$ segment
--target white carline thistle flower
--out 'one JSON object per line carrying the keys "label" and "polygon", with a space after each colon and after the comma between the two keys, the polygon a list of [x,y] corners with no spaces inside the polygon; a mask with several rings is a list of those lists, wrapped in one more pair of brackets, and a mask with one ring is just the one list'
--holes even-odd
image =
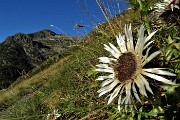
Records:
{"label": "white carline thistle flower", "polygon": [[[170,85],[174,85],[175,83],[159,75],[176,76],[175,74],[169,72],[164,70],[166,68],[144,68],[144,64],[145,65],[158,55],[159,55],[160,51],[157,51],[149,55],[149,52],[151,48],[150,45],[154,42],[150,40],[151,38],[157,31],[152,32],[149,36],[145,37],[144,32],[145,30],[143,25],[141,26],[139,31],[138,32],[138,39],[136,44],[134,47],[131,25],[129,26],[125,25],[124,32],[125,30],[125,35],[118,34],[120,35],[116,37],[118,47],[115,47],[113,44],[109,43],[109,45],[104,44],[104,49],[108,51],[114,57],[99,57],[99,61],[101,64],[96,65],[96,71],[104,73],[108,73],[110,74],[104,76],[100,76],[95,80],[102,81],[103,81],[101,85],[103,87],[98,90],[99,96],[101,96],[109,92],[108,98],[109,96],[108,104],[110,104],[119,94],[118,103],[118,110],[120,111],[122,107],[121,108],[121,104],[125,106],[125,109],[128,105],[132,110],[132,105],[133,99],[134,97],[137,101],[141,102],[140,98],[138,93],[139,93],[144,96],[148,97],[146,91],[146,90],[153,94],[153,92],[150,86],[147,78],[150,78]],[[142,54],[145,52],[145,55]]]}
{"label": "white carline thistle flower", "polygon": [[179,3],[180,5],[180,0],[165,0],[163,1],[166,5],[167,3],[167,6],[171,8],[172,12],[174,8],[180,9],[178,5]]}
{"label": "white carline thistle flower", "polygon": [[160,15],[167,10],[170,9],[171,9],[173,12],[174,8],[180,9],[179,3],[180,5],[180,0],[163,0],[162,2],[158,3],[155,4],[153,8],[155,8],[155,10],[154,15],[155,13],[158,17]]}
{"label": "white carline thistle flower", "polygon": [[53,113],[47,115],[47,116],[46,120],[56,120],[59,116],[60,118],[60,113],[59,115],[58,110],[53,110]]}

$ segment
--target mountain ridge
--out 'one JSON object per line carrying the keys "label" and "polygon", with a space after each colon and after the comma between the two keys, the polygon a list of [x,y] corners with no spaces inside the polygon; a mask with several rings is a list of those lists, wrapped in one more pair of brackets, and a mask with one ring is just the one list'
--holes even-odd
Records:
{"label": "mountain ridge", "polygon": [[57,54],[68,46],[76,44],[77,40],[76,40],[72,37],[67,36],[62,34],[57,34],[54,32],[50,30],[46,29],[40,31],[28,34],[20,33],[20,32],[15,34],[15,35],[7,37],[1,44],[0,42],[0,77],[1,75],[0,82],[0,88],[2,89],[7,87],[19,77],[24,74],[25,74],[30,70],[36,67],[41,63],[52,56]]}

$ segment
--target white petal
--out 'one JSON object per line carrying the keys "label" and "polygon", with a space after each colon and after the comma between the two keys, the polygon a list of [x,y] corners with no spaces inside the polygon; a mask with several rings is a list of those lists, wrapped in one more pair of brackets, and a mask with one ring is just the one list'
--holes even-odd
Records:
{"label": "white petal", "polygon": [[132,49],[133,48],[134,49],[133,39],[131,27],[131,23],[129,26],[129,32],[128,30],[129,34],[129,37]]}
{"label": "white petal", "polygon": [[144,50],[150,45],[154,42],[153,40],[149,42],[144,46],[143,50]]}
{"label": "white petal", "polygon": [[173,6],[178,9],[180,9],[180,7],[177,5]]}
{"label": "white petal", "polygon": [[103,68],[111,68],[107,65],[109,64],[99,64],[97,65],[96,66],[96,67]]}
{"label": "white petal", "polygon": [[101,84],[102,88],[103,87],[113,82],[115,80],[113,79],[110,79],[103,81]]}
{"label": "white petal", "polygon": [[126,99],[126,97],[124,98],[123,99],[120,104],[124,107],[126,104],[124,103]]}
{"label": "white petal", "polygon": [[118,109],[120,112],[121,108],[121,93],[118,100]]}
{"label": "white petal", "polygon": [[105,44],[104,43],[104,48],[109,52],[113,54],[114,52],[114,50]]}
{"label": "white petal", "polygon": [[173,12],[173,9],[174,5],[172,4],[170,5]]}
{"label": "white petal", "polygon": [[138,94],[136,89],[134,83],[133,83],[132,87],[135,98],[141,103],[141,101]]}
{"label": "white petal", "polygon": [[176,74],[166,71],[157,69],[155,68],[151,68],[147,69],[143,69],[144,71],[157,74],[171,76],[176,76]]}
{"label": "white petal", "polygon": [[157,30],[153,32],[145,39],[145,43],[147,43],[151,38],[158,30]]}
{"label": "white petal", "polygon": [[138,78],[134,80],[134,81],[138,87],[139,88],[139,92],[143,95],[147,97],[146,91],[144,85],[144,84],[139,76],[136,77]]}
{"label": "white petal", "polygon": [[125,43],[125,39],[124,41],[125,37],[120,34],[119,33],[119,37],[117,36],[116,35],[117,42],[120,48],[121,52],[122,53],[128,52],[127,51]]}
{"label": "white petal", "polygon": [[114,73],[114,70],[112,69],[95,69],[95,71],[100,72],[113,73]]}
{"label": "white petal", "polygon": [[149,52],[152,47],[151,47],[147,49],[146,52],[145,56],[143,56],[142,62],[144,62],[147,58],[149,54]]}
{"label": "white petal", "polygon": [[130,97],[129,102],[130,103],[128,103],[131,110],[132,112],[133,108],[132,101]]}
{"label": "white petal", "polygon": [[126,97],[130,97],[131,93],[131,86],[132,82],[130,82],[125,85],[126,93]]}
{"label": "white petal", "polygon": [[110,63],[111,61],[115,61],[117,60],[113,58],[103,57],[99,57],[99,62],[106,63]]}
{"label": "white petal", "polygon": [[96,80],[102,81],[100,80],[102,80],[114,78],[114,74],[111,74],[107,76],[99,76]]}
{"label": "white petal", "polygon": [[119,112],[121,110],[121,106],[122,100],[121,102],[122,94],[124,91],[124,85],[120,92],[120,95],[118,101],[118,108]]}
{"label": "white petal", "polygon": [[141,57],[142,55],[143,50],[145,42],[144,32],[145,28],[144,30],[144,25],[141,25],[141,26],[138,32],[138,38],[135,48],[136,53]]}
{"label": "white petal", "polygon": [[[144,42],[140,43],[138,50],[138,52],[137,52],[139,56],[142,56],[144,48],[144,43],[142,43]],[[143,39],[143,41],[144,41],[144,40]]]}
{"label": "white petal", "polygon": [[126,98],[126,97],[122,99],[124,100],[121,100],[122,96],[120,94],[118,101],[118,110],[120,111],[121,110],[121,106],[124,107],[124,102]]}
{"label": "white petal", "polygon": [[124,84],[120,84],[113,92],[110,97],[107,104],[110,104],[116,96],[117,96],[123,85]]}
{"label": "white petal", "polygon": [[144,33],[145,29],[143,23],[140,27],[139,32],[138,30],[138,34],[139,38],[143,38],[144,37]]}
{"label": "white petal", "polygon": [[111,48],[105,44],[104,45],[104,49],[105,49],[111,53],[115,58],[119,58],[120,54],[114,51],[115,50]]}
{"label": "white petal", "polygon": [[131,93],[131,83],[133,82],[130,82],[125,85],[126,90],[126,94],[125,105],[126,105],[125,108],[125,110],[128,105],[130,99]]}
{"label": "white petal", "polygon": [[138,49],[142,43],[144,46],[144,41],[145,43],[144,38],[144,25],[141,25],[141,26],[138,32],[138,38],[135,49],[137,53],[138,51]]}
{"label": "white petal", "polygon": [[114,82],[112,83],[108,86],[106,86],[98,90],[97,92],[100,93],[99,96],[99,97],[105,94],[106,93],[111,91],[119,82],[118,80],[114,80],[116,81],[112,81]]}
{"label": "white petal", "polygon": [[110,47],[117,53],[120,55],[121,55],[121,53],[113,44],[109,43]]}
{"label": "white petal", "polygon": [[160,54],[160,51],[157,51],[153,53],[142,63],[142,67],[143,66],[149,62],[155,57],[159,54]]}
{"label": "white petal", "polygon": [[142,74],[156,80],[167,84],[174,85],[176,84],[174,83],[169,80],[158,75],[153,74],[146,72],[142,70]]}
{"label": "white petal", "polygon": [[96,80],[99,81],[103,81],[104,79],[104,78],[99,76]]}
{"label": "white petal", "polygon": [[149,85],[149,82],[141,75],[139,75],[146,88],[149,92],[153,94],[153,92]]}
{"label": "white petal", "polygon": [[127,47],[128,51],[130,51],[134,50],[133,40],[131,28],[131,23],[128,29],[128,27],[126,24],[124,29],[127,40]]}

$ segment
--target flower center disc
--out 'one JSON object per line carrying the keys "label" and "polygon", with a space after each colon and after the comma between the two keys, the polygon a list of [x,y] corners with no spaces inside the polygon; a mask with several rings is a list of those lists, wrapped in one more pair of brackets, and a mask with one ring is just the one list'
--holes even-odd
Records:
{"label": "flower center disc", "polygon": [[130,80],[135,72],[136,72],[136,68],[137,64],[136,59],[133,53],[129,52],[127,53],[123,53],[119,58],[117,62],[117,64],[116,68],[117,74],[116,74],[119,81],[124,82],[122,81]]}

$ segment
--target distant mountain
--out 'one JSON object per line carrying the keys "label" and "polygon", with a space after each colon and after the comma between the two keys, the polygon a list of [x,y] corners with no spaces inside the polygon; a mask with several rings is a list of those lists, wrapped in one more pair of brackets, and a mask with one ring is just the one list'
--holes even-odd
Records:
{"label": "distant mountain", "polygon": [[57,34],[49,30],[43,30],[41,31],[29,34],[18,33],[13,36],[9,36],[5,41],[0,44],[0,89],[6,88],[7,87],[19,77],[23,74],[25,74],[30,70],[37,66],[45,60],[54,55],[57,54],[68,46],[75,44],[77,42],[77,38],[72,38],[68,36],[60,34]]}

